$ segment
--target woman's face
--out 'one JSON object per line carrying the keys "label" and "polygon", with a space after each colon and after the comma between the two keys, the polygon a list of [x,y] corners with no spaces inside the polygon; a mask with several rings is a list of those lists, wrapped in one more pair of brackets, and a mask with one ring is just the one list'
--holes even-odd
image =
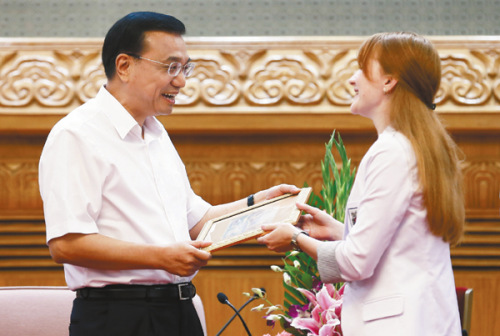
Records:
{"label": "woman's face", "polygon": [[368,78],[362,70],[357,70],[349,80],[349,83],[353,86],[355,93],[350,109],[351,113],[363,116],[372,119],[378,114],[382,107],[385,107],[384,103],[387,101],[384,91],[384,86],[388,78],[383,74],[382,69],[378,61],[370,60],[367,65],[369,74],[371,78]]}

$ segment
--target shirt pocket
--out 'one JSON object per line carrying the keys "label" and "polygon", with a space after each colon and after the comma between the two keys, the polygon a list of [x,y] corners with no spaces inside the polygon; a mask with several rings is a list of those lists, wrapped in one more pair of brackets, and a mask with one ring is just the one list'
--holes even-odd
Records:
{"label": "shirt pocket", "polygon": [[369,301],[364,304],[362,310],[362,318],[364,322],[366,322],[389,317],[397,316],[402,314],[404,310],[404,298],[401,296],[392,296],[388,297],[385,297]]}

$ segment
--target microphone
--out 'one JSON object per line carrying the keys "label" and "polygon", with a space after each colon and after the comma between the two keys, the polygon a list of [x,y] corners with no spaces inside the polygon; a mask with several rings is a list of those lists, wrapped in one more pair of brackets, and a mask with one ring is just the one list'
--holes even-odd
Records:
{"label": "microphone", "polygon": [[[241,310],[251,302],[260,297],[256,294],[253,295],[253,296],[244,303],[230,319],[221,329],[216,336],[219,336],[226,328],[228,326]],[[262,292],[266,293],[264,288],[260,288]],[[222,302],[220,303],[226,303],[224,302],[220,301]],[[224,293],[220,293],[218,294],[223,294]],[[219,299],[219,295],[218,296]]]}
{"label": "microphone", "polygon": [[[240,319],[248,335],[251,336],[251,334],[247,326],[242,317],[239,313],[244,307],[254,300],[258,298],[258,296],[254,295],[237,310],[236,309],[229,301],[227,297],[224,293],[219,293],[218,292],[217,297],[220,303],[225,304],[226,304],[232,308],[235,312],[235,313],[231,318],[222,328],[217,334],[216,336],[219,336],[226,328],[232,321],[237,315]],[[262,289],[264,292],[266,291]]]}

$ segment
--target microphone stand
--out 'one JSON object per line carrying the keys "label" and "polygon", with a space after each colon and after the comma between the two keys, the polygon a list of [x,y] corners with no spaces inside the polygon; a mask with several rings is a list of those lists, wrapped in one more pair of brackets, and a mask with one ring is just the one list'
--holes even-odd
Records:
{"label": "microphone stand", "polygon": [[255,295],[251,297],[247,300],[228,321],[221,329],[216,335],[217,336],[219,336],[236,317],[243,308],[253,301],[259,297]]}
{"label": "microphone stand", "polygon": [[251,336],[251,334],[246,324],[243,319],[239,313],[244,307],[254,300],[258,298],[258,296],[254,295],[248,300],[237,310],[236,309],[229,301],[226,295],[220,292],[217,296],[218,299],[221,303],[229,305],[235,312],[235,313],[231,318],[222,328],[217,334],[216,336],[219,336],[226,328],[232,321],[236,316],[238,316],[242,322],[242,323],[246,330],[248,335]]}

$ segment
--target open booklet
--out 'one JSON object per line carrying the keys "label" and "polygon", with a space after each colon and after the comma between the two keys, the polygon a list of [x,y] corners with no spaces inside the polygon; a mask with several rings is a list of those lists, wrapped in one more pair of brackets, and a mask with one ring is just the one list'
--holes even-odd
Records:
{"label": "open booklet", "polygon": [[296,203],[306,203],[311,193],[311,187],[307,188],[302,188],[298,194],[287,194],[255,204],[247,208],[210,220],[205,224],[197,238],[197,240],[214,242],[213,244],[202,249],[206,251],[214,251],[240,243],[264,234],[261,225],[266,224],[287,222],[295,225],[300,217],[300,210],[296,208]]}

